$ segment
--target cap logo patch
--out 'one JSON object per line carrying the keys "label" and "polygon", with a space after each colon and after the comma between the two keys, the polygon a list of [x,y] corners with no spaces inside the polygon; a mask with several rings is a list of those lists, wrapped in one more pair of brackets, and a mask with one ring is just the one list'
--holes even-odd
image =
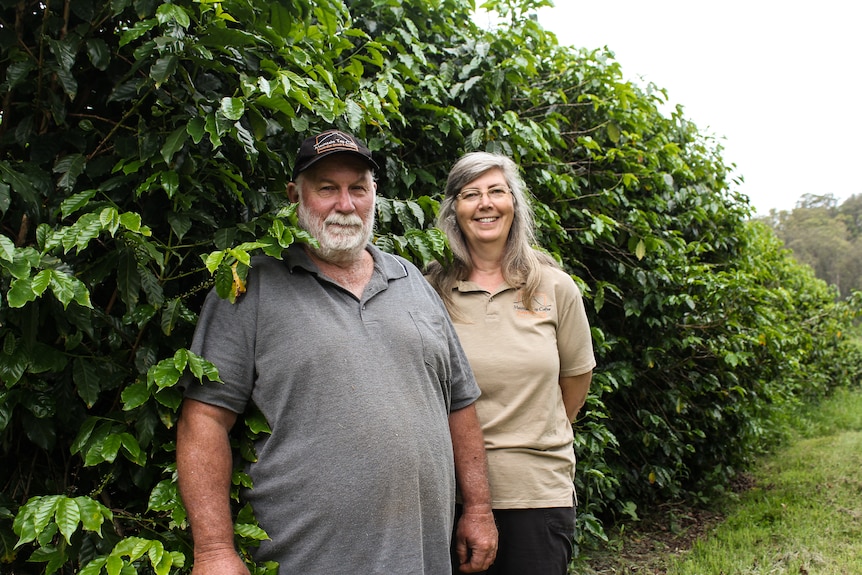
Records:
{"label": "cap logo patch", "polygon": [[359,152],[359,148],[353,139],[341,132],[334,131],[319,135],[316,139],[314,147],[316,154],[319,155],[336,150],[341,150]]}

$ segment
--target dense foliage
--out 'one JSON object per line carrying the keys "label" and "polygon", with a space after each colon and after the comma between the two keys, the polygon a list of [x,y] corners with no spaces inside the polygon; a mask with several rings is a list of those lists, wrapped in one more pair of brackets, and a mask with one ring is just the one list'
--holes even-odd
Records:
{"label": "dense foliage", "polygon": [[[176,493],[173,441],[181,374],[216,379],[211,365],[186,350],[204,292],[212,285],[227,299],[240,294],[251,253],[277,256],[294,241],[307,241],[283,195],[297,144],[311,130],[337,125],[365,138],[381,163],[377,244],[421,263],[448,256],[442,237],[430,226],[448,166],[467,149],[501,150],[517,159],[533,192],[542,242],[578,280],[587,297],[600,368],[577,434],[581,542],[603,537],[602,525],[664,498],[715,494],[772,437],[785,406],[816,399],[859,376],[861,357],[843,334],[862,304],[862,297],[836,302],[835,293],[790,257],[767,227],[749,222],[746,199],[733,192],[719,148],[678,111],[662,115],[663,91],[625,82],[612,54],[561,47],[529,14],[547,0],[490,0],[485,6],[501,15],[500,29],[485,32],[472,24],[470,0],[298,0],[292,1],[0,0],[0,286],[0,559],[4,572],[165,573],[189,570],[191,559],[185,513]],[[234,439],[242,457],[254,458],[249,440],[267,424],[249,413]],[[237,537],[244,551],[262,536],[248,508],[238,512]]]}

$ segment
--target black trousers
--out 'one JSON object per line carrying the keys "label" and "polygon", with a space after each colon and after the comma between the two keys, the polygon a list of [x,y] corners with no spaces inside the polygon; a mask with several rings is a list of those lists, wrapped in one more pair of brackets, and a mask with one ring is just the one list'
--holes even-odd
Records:
{"label": "black trousers", "polygon": [[[496,560],[490,568],[482,573],[486,575],[566,575],[572,558],[575,527],[575,508],[571,507],[556,508],[514,509],[493,509],[499,535],[499,542]],[[453,574],[459,574],[458,561],[453,549]],[[462,512],[461,507],[456,506],[456,523]]]}

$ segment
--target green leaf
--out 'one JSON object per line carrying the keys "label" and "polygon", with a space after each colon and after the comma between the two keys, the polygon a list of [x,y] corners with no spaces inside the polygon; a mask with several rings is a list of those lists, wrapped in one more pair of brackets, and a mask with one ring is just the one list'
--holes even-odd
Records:
{"label": "green leaf", "polygon": [[173,357],[174,365],[178,371],[182,373],[186,368],[188,364],[189,354],[190,352],[184,348],[179,348],[175,353]]}
{"label": "green leaf", "polygon": [[77,50],[76,40],[71,35],[61,40],[48,38],[48,44],[52,53],[55,57],[57,62],[62,70],[71,70],[75,63]]}
{"label": "green leaf", "polygon": [[99,221],[102,228],[108,231],[112,236],[115,235],[119,227],[120,221],[119,214],[116,208],[112,207],[106,207],[99,213]]}
{"label": "green leaf", "polygon": [[148,19],[146,20],[142,20],[135,22],[133,26],[124,30],[120,37],[119,47],[122,47],[147,33],[158,24],[157,19]]}
{"label": "green leaf", "polygon": [[86,165],[86,157],[81,154],[73,154],[63,157],[58,160],[54,166],[53,171],[62,175],[57,185],[62,189],[68,191],[72,190],[78,177],[83,172]]}
{"label": "green leaf", "polygon": [[220,112],[227,118],[232,121],[240,120],[245,110],[244,101],[240,98],[224,97],[220,103]]}
{"label": "green leaf", "polygon": [[38,534],[44,531],[54,516],[63,496],[59,495],[50,495],[30,500],[33,503],[32,516],[36,533]]}
{"label": "green leaf", "polygon": [[179,409],[183,396],[182,392],[176,387],[165,387],[167,388],[162,388],[156,391],[154,398],[162,405],[167,407],[174,412]]}
{"label": "green leaf", "polygon": [[102,230],[101,217],[94,213],[86,213],[81,216],[73,225],[65,230],[62,235],[62,243],[63,247],[66,252],[76,248],[79,253],[85,249],[91,240],[99,236]]}
{"label": "green leaf", "polygon": [[123,411],[130,411],[144,404],[150,397],[149,389],[145,383],[138,381],[124,388],[121,394],[121,399],[123,403]]}
{"label": "green leaf", "polygon": [[14,261],[15,251],[15,247],[13,242],[8,238],[4,235],[0,235],[0,258],[7,261],[12,262]]}
{"label": "green leaf", "polygon": [[215,274],[215,289],[220,298],[226,299],[230,299],[233,286],[233,273],[231,267],[223,263],[223,264],[219,266]]}
{"label": "green leaf", "polygon": [[95,466],[107,460],[102,452],[108,439],[113,433],[112,425],[107,422],[101,422],[93,432],[83,449],[84,461],[84,465],[88,467]]}
{"label": "green leaf", "polygon": [[245,420],[246,425],[253,434],[258,434],[263,433],[267,434],[271,433],[271,429],[266,419],[261,412],[255,410],[254,412],[247,414]]}
{"label": "green leaf", "polygon": [[81,426],[75,439],[69,451],[73,454],[77,453],[83,450],[86,445],[88,444],[94,430],[99,421],[96,417],[88,417]]}
{"label": "green leaf", "polygon": [[8,210],[11,204],[10,186],[0,181],[0,216],[3,216]]}
{"label": "green leaf", "polygon": [[97,190],[94,189],[76,193],[65,200],[60,204],[62,217],[66,218],[73,213],[86,206],[92,198],[97,192]]}
{"label": "green leaf", "polygon": [[108,556],[105,565],[105,569],[108,575],[125,575],[124,570],[124,562],[121,554],[116,554],[116,550]]}
{"label": "green leaf", "polygon": [[260,541],[264,541],[269,539],[269,537],[264,530],[256,525],[248,524],[236,524],[234,528],[234,532],[242,537],[244,537]]}
{"label": "green leaf", "polygon": [[98,365],[88,360],[81,358],[76,358],[73,363],[73,378],[78,395],[83,399],[88,408],[93,406],[98,399],[101,388],[102,375]]}
{"label": "green leaf", "polygon": [[122,445],[121,435],[112,433],[105,437],[100,446],[100,452],[103,460],[109,462],[114,462],[119,451]]}
{"label": "green leaf", "polygon": [[238,247],[228,249],[228,254],[234,258],[239,262],[247,266],[250,265],[250,261],[251,257],[248,251],[239,245]]}
{"label": "green leaf", "polygon": [[243,126],[241,122],[237,122],[233,125],[236,131],[236,140],[242,144],[244,152],[251,158],[258,156],[259,152],[255,144],[256,140],[253,134]]}
{"label": "green leaf", "polygon": [[159,23],[164,24],[173,21],[183,28],[188,28],[190,25],[190,17],[183,7],[175,4],[160,4],[156,11],[156,17]]}
{"label": "green leaf", "polygon": [[0,160],[0,179],[10,185],[14,193],[19,194],[30,206],[39,207],[41,194],[35,185],[34,179],[11,168],[10,163]]}
{"label": "green leaf", "polygon": [[[192,227],[192,219],[186,214],[171,212],[167,217],[172,230],[180,241]],[[179,189],[179,182],[177,182],[177,192]]]}
{"label": "green leaf", "polygon": [[179,175],[173,171],[169,171],[161,173],[161,182],[162,186],[169,198],[173,198],[180,190],[179,183]]}
{"label": "green leaf", "polygon": [[148,503],[148,509],[154,511],[166,511],[170,510],[177,505],[178,499],[178,493],[176,483],[170,480],[161,480],[151,492]]}
{"label": "green leaf", "polygon": [[214,148],[219,148],[221,145],[221,135],[224,133],[219,124],[218,118],[215,114],[211,113],[206,115],[205,124],[205,131],[210,137],[210,142]]}
{"label": "green leaf", "polygon": [[191,352],[188,352],[188,365],[191,372],[198,380],[202,380],[205,376],[209,381],[217,382],[221,382],[215,365],[199,356]]}
{"label": "green leaf", "polygon": [[147,268],[141,267],[138,268],[141,280],[141,287],[147,297],[148,302],[155,307],[161,307],[164,302],[164,292],[162,286],[158,277]]}
{"label": "green leaf", "polygon": [[204,262],[206,267],[208,271],[212,274],[217,270],[223,261],[226,255],[226,251],[215,251],[217,252],[212,252],[207,255]]}
{"label": "green leaf", "polygon": [[183,317],[183,307],[182,302],[177,298],[169,300],[163,309],[161,317],[160,325],[162,332],[166,335],[170,335],[182,319]]}
{"label": "green leaf", "polygon": [[612,122],[608,123],[606,128],[609,139],[616,144],[620,142],[621,133],[620,129],[618,125]]}
{"label": "green leaf", "polygon": [[55,270],[50,270],[50,287],[53,294],[63,305],[64,310],[75,297],[75,285],[76,279],[62,272]]}
{"label": "green leaf", "polygon": [[139,214],[132,212],[125,212],[119,215],[119,223],[126,229],[133,232],[137,232],[141,231],[141,217]]}
{"label": "green leaf", "polygon": [[148,382],[152,383],[161,388],[170,387],[176,384],[179,380],[181,374],[175,367],[173,359],[164,359],[149,369],[147,374]]}
{"label": "green leaf", "polygon": [[79,575],[100,575],[102,571],[103,567],[105,567],[107,563],[107,557],[103,556],[99,556],[91,560],[83,567],[79,573]]}
{"label": "green leaf", "polygon": [[199,144],[205,133],[206,123],[204,119],[199,116],[194,116],[188,120],[186,127],[187,133],[191,136],[192,140],[195,144]]}
{"label": "green leaf", "polygon": [[31,280],[28,278],[12,280],[9,290],[6,295],[9,306],[13,308],[20,308],[27,304],[35,300],[37,296],[32,288]]}
{"label": "green leaf", "polygon": [[105,71],[109,65],[110,59],[110,50],[106,42],[100,38],[89,38],[86,42],[87,53],[90,61],[95,68],[101,71]]}
{"label": "green leaf", "polygon": [[73,499],[66,497],[61,497],[58,502],[55,517],[60,531],[67,543],[71,544],[71,539],[77,529],[80,519],[80,510],[77,502]]}
{"label": "green leaf", "polygon": [[150,77],[155,83],[157,87],[160,86],[168,80],[174,73],[178,65],[178,59],[176,55],[169,55],[169,56],[158,58],[150,70]]}
{"label": "green leaf", "polygon": [[123,251],[120,256],[117,272],[117,288],[122,299],[130,308],[135,307],[138,302],[141,285],[141,279],[138,270],[138,263],[134,255],[128,251]]}
{"label": "green leaf", "polygon": [[135,437],[128,433],[120,434],[121,445],[128,455],[129,460],[141,466],[143,466],[146,461],[146,457],[140,446],[140,445]]}
{"label": "green leaf", "polygon": [[28,59],[27,60],[10,63],[6,71],[6,84],[9,90],[10,89],[14,88],[27,79],[30,73],[34,68],[34,64],[32,60]]}
{"label": "green leaf", "polygon": [[160,153],[166,164],[170,165],[174,155],[182,148],[189,134],[187,127],[180,127],[173,131],[166,139],[164,144],[161,149]]}
{"label": "green leaf", "polygon": [[88,531],[99,533],[102,525],[105,519],[112,520],[113,516],[110,510],[100,503],[88,497],[82,496],[74,498],[79,510],[79,515],[84,529]]}
{"label": "green leaf", "polygon": [[0,355],[0,378],[8,389],[10,388],[20,380],[30,363],[30,357],[22,347],[16,347],[13,349],[8,349],[16,343],[10,333],[5,339],[4,344],[4,351]]}

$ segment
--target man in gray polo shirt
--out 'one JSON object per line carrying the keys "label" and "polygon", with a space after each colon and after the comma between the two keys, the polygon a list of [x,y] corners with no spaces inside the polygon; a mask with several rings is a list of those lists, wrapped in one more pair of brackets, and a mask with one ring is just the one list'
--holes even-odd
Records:
{"label": "man in gray polo shirt", "polygon": [[255,554],[256,561],[278,561],[281,574],[330,575],[341,573],[439,575],[451,572],[450,549],[456,481],[465,507],[454,541],[463,573],[487,570],[496,552],[497,535],[491,511],[483,442],[473,403],[480,393],[444,306],[415,266],[370,244],[374,218],[375,163],[367,146],[348,133],[333,130],[308,138],[300,148],[288,194],[298,204],[298,222],[318,240],[319,247],[292,245],[284,260],[254,258],[245,293],[232,304],[211,293],[204,304],[191,349],[216,365],[223,383],[188,384],[177,432],[177,469],[181,493],[189,515],[195,547],[194,575],[248,573],[234,546],[229,494],[232,463],[228,434],[237,417],[251,402],[263,412],[273,432],[256,444],[258,460],[247,468],[254,486],[243,493],[269,537]]}

